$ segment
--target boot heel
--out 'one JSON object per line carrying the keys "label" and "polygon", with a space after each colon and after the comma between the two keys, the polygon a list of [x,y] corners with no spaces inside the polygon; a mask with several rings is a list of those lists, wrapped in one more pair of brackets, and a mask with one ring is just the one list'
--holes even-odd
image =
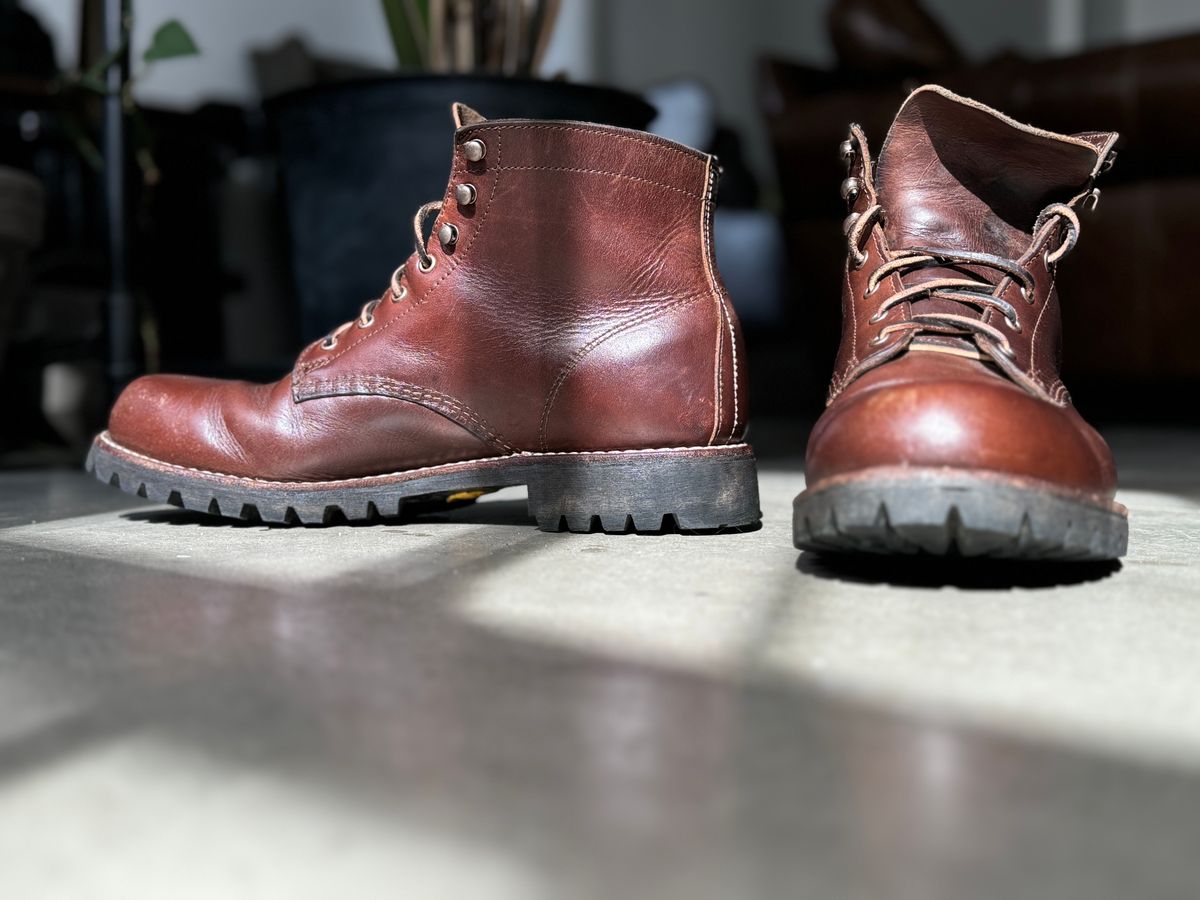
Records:
{"label": "boot heel", "polygon": [[543,531],[651,532],[674,529],[700,531],[753,526],[760,518],[755,457],[748,444],[726,447],[598,453],[561,454],[536,463],[527,480],[530,513]]}

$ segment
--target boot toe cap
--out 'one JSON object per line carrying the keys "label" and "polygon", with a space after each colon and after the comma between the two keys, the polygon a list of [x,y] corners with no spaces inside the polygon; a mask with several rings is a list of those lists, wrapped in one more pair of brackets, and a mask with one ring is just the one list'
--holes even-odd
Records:
{"label": "boot toe cap", "polygon": [[220,413],[218,396],[226,382],[211,379],[172,375],[151,375],[138,378],[123,390],[110,413],[108,431],[110,439],[125,448],[161,461],[176,465],[227,472],[238,454]]}
{"label": "boot toe cap", "polygon": [[806,470],[809,483],[877,467],[951,467],[1039,480],[1068,489],[1110,497],[1116,492],[1115,467],[1105,441],[1069,406],[1059,406],[1035,397],[1002,378],[883,384],[861,388],[834,402],[818,422],[809,440]]}

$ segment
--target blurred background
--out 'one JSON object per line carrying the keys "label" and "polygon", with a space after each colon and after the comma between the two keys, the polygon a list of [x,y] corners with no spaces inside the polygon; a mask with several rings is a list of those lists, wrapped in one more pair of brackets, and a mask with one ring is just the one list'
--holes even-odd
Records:
{"label": "blurred background", "polygon": [[138,373],[161,370],[272,380],[288,369],[299,347],[353,314],[407,254],[407,219],[418,204],[442,194],[450,153],[450,101],[463,100],[487,115],[585,119],[649,129],[717,154],[724,168],[717,222],[717,257],[750,342],[752,407],[759,422],[805,423],[821,408],[839,325],[838,274],[842,258],[839,144],[851,120],[863,123],[876,148],[907,89],[934,80],[1042,127],[1064,131],[1115,129],[1123,134],[1117,166],[1103,178],[1100,210],[1086,216],[1081,246],[1064,270],[1065,376],[1083,413],[1101,423],[1196,421],[1200,406],[1178,401],[1200,386],[1200,308],[1189,266],[1200,180],[1200,8],[1194,0],[1012,0],[1003,4],[937,0],[566,0],[542,3],[446,0],[290,0],[282,2],[119,0],[0,0],[0,370],[7,406],[0,430],[0,459],[10,464],[75,460],[103,419],[113,392]]}

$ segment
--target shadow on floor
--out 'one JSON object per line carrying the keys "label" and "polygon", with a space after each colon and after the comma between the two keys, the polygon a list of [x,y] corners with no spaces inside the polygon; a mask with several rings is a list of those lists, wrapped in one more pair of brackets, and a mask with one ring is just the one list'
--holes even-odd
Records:
{"label": "shadow on floor", "polygon": [[467,504],[450,508],[444,504],[430,505],[424,508],[411,508],[408,504],[401,516],[380,516],[372,519],[349,521],[339,512],[324,523],[280,523],[231,518],[182,508],[156,508],[129,512],[122,515],[126,520],[158,524],[180,526],[263,529],[277,529],[343,527],[362,528],[409,525],[415,522],[428,523],[447,523],[536,527],[536,522],[529,514],[525,499],[515,499]]}
{"label": "shadow on floor", "polygon": [[826,554],[804,551],[798,557],[796,567],[800,572],[820,578],[859,584],[885,584],[914,587],[953,587],[978,590],[1006,590],[1014,588],[1045,588],[1098,581],[1111,576],[1122,568],[1118,560],[1094,562],[1051,562],[929,557],[899,557]]}
{"label": "shadow on floor", "polygon": [[[536,520],[529,514],[526,499],[513,499],[474,503],[448,508],[443,504],[430,504],[426,509],[410,509],[407,504],[403,515],[350,521],[339,512],[324,523],[279,523],[230,518],[179,508],[156,508],[126,512],[122,517],[131,521],[174,526],[245,529],[275,529],[344,527],[363,528],[420,524],[498,525],[537,528]],[[673,527],[651,532],[640,532],[647,535],[678,534],[686,536],[704,536],[754,532],[761,529],[761,521],[749,526],[687,531]],[[598,522],[593,522],[592,534],[599,531]]]}

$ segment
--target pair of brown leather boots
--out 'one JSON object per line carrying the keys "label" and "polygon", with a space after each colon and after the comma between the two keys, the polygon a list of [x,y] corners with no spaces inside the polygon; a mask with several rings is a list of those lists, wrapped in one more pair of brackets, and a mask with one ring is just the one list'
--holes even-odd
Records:
{"label": "pair of brown leather boots", "polygon": [[[487,119],[456,104],[453,164],[444,198],[419,209],[413,224],[415,251],[355,319],[303,350],[290,376],[270,386],[167,375],[143,377],[124,390],[88,460],[98,477],[144,497],[225,516],[302,524],[396,515],[412,501],[465,501],[505,485],[527,484],[531,512],[543,530],[643,531],[750,527],[760,519],[755,459],[744,437],[748,420],[741,330],[714,263],[711,226],[717,167],[713,157],[647,134],[585,123]],[[1075,413],[1058,372],[1060,318],[1054,272],[1080,235],[1078,211],[1097,197],[1093,182],[1111,162],[1115,133],[1060,135],[1029,127],[939,87],[926,86],[905,101],[876,161],[857,125],[840,149],[848,165],[844,328],[826,410],[812,433],[807,452],[807,489],[794,501],[794,543],[814,550],[1106,560],[1126,552],[1126,511],[1114,501],[1115,469],[1106,443]]]}

